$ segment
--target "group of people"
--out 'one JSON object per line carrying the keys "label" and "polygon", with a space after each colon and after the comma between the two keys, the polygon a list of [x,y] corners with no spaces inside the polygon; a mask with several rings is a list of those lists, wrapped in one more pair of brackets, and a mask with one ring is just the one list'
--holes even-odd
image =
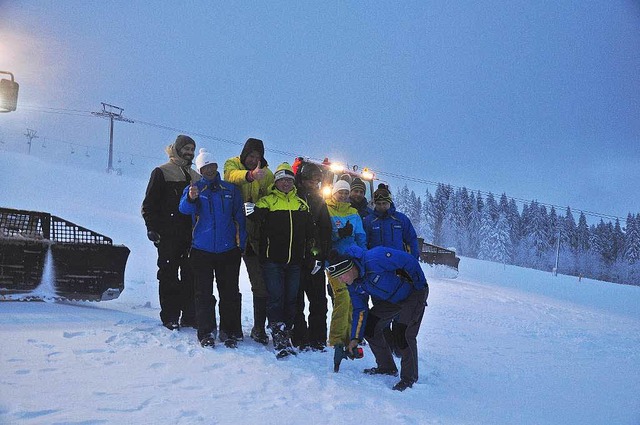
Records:
{"label": "group of people", "polygon": [[[242,295],[239,289],[240,262],[244,260],[253,296],[253,325],[249,337],[265,346],[269,343],[268,328],[278,359],[305,350],[325,351],[327,344],[352,356],[366,338],[376,359],[377,366],[364,371],[369,374],[398,375],[394,354],[401,358],[400,380],[393,388],[402,391],[418,380],[417,336],[428,295],[428,285],[419,263],[417,235],[409,219],[396,210],[387,186],[380,185],[373,195],[375,208],[370,209],[366,197],[366,186],[361,179],[345,176],[333,184],[331,197],[325,201],[321,193],[322,170],[316,163],[304,162],[294,169],[285,161],[272,172],[266,159],[263,141],[253,138],[247,140],[240,155],[226,160],[221,176],[214,153],[201,148],[196,156],[196,142],[187,135],[180,135],[166,150],[170,160],[152,171],[142,207],[148,238],[157,246],[160,316],[163,325],[172,331],[185,327],[196,327],[198,340],[203,347],[213,347],[218,339],[228,347],[235,347],[244,337],[241,324]],[[215,309],[217,300],[213,292],[214,278],[218,289],[220,322],[218,327]],[[329,329],[327,325],[327,287],[333,306]]]}

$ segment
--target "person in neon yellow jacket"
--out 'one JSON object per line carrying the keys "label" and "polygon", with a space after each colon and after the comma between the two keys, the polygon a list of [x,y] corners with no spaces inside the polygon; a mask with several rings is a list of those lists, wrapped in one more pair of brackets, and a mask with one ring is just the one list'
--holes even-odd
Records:
{"label": "person in neon yellow jacket", "polygon": [[[366,237],[361,218],[357,210],[350,205],[350,184],[343,180],[338,180],[334,185],[332,191],[332,197],[326,201],[332,225],[332,248],[342,255],[350,246],[356,245],[366,250]],[[333,305],[329,333],[329,345],[334,346],[334,350],[342,350],[351,340],[351,300],[345,284],[327,274],[331,291],[333,295]]]}
{"label": "person in neon yellow jacket", "polygon": [[[237,186],[241,192],[244,202],[255,203],[262,197],[268,194],[274,182],[274,175],[268,167],[268,163],[264,156],[265,150],[262,139],[249,138],[246,142],[240,155],[226,160],[224,167],[224,180]],[[250,219],[247,223],[247,239],[246,248],[242,255],[250,281],[253,299],[254,324],[250,335],[252,339],[263,344],[268,344],[268,337],[265,331],[266,315],[266,309],[268,294],[263,279],[258,257],[258,246],[259,234],[253,222]]]}
{"label": "person in neon yellow jacket", "polygon": [[[302,262],[311,257],[315,246],[315,229],[312,216],[306,202],[298,196],[291,167],[288,163],[282,163],[274,174],[275,182],[270,193],[257,201],[255,205],[245,204],[246,213],[249,220],[257,224],[260,230],[259,253],[260,263],[268,294],[267,315],[277,358],[297,353],[290,342],[291,332],[294,325]],[[321,270],[319,264],[315,272]]]}

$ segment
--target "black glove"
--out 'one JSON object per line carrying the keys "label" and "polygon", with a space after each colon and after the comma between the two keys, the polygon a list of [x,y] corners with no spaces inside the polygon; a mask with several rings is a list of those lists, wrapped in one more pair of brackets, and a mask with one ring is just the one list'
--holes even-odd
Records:
{"label": "black glove", "polygon": [[353,226],[350,222],[349,220],[348,220],[344,227],[339,229],[338,230],[338,235],[340,238],[344,238],[352,235],[353,233]]}
{"label": "black glove", "polygon": [[159,234],[156,231],[150,230],[147,233],[147,235],[148,239],[154,243],[154,245],[158,246],[161,238]]}

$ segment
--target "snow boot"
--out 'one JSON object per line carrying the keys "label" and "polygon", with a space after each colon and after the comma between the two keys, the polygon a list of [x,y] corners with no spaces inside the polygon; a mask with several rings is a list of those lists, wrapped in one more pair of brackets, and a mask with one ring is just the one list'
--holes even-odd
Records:
{"label": "snow boot", "polygon": [[408,388],[412,388],[414,382],[409,380],[402,379],[392,387],[393,390],[402,392]]}
{"label": "snow boot", "polygon": [[267,315],[267,297],[257,297],[253,296],[254,325],[251,331],[250,336],[252,339],[261,344],[266,345],[268,344],[269,340],[267,333],[265,331],[265,326]]}
{"label": "snow boot", "polygon": [[207,347],[211,347],[211,348],[215,347],[215,338],[211,335],[207,335],[199,339],[201,346],[207,348]]}
{"label": "snow boot", "polygon": [[386,368],[374,367],[372,368],[364,369],[363,373],[367,374],[372,375],[381,375],[398,376],[398,372],[397,368]]}
{"label": "snow boot", "polygon": [[171,320],[163,323],[163,326],[170,330],[179,330],[179,324],[178,320]]}
{"label": "snow boot", "polygon": [[273,342],[275,353],[277,359],[282,359],[287,357],[291,355],[296,355],[297,353],[291,344],[289,332],[286,330],[286,326],[283,322],[279,322],[274,325],[270,326],[272,333]]}
{"label": "snow boot", "polygon": [[228,348],[237,348],[237,341],[235,337],[234,338],[233,333],[225,331],[226,330],[220,330],[219,337],[220,341],[224,343],[224,345]]}

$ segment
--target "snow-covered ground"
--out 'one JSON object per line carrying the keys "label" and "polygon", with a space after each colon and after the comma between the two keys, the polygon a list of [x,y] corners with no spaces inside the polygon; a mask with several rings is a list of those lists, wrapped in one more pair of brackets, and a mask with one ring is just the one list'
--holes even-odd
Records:
{"label": "snow-covered ground", "polygon": [[[106,235],[132,249],[126,271],[125,292],[116,300],[105,302],[0,302],[0,424],[190,424],[194,423],[321,424],[640,424],[640,288],[573,278],[464,258],[458,279],[436,278],[426,265],[430,286],[429,304],[419,336],[420,382],[403,394],[390,390],[397,378],[364,376],[361,369],[375,365],[367,347],[364,359],[344,362],[339,374],[332,371],[332,353],[304,353],[281,362],[275,359],[272,350],[247,339],[235,350],[219,346],[212,350],[200,348],[193,329],[170,332],[159,324],[154,248],[147,240],[139,209],[147,181],[64,167],[24,155],[0,152],[0,206],[46,211]],[[243,266],[241,278],[244,331],[248,334],[252,315],[250,289]]]}

